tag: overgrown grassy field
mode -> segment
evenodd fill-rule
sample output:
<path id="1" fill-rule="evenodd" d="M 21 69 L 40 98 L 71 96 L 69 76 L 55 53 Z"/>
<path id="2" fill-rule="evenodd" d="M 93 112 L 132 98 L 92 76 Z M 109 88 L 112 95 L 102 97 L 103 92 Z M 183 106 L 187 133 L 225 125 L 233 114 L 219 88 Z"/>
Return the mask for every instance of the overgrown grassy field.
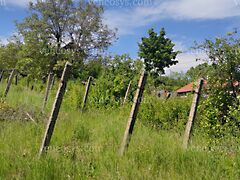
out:
<path id="1" fill-rule="evenodd" d="M 5 113 L 0 115 L 0 179 L 111 179 L 219 179 L 240 179 L 240 157 L 238 152 L 221 152 L 204 150 L 205 139 L 201 135 L 195 134 L 191 147 L 187 150 L 183 150 L 182 145 L 182 134 L 175 131 L 169 131 L 153 128 L 143 123 L 138 118 L 134 131 L 129 148 L 125 155 L 121 157 L 118 152 L 124 132 L 130 110 L 130 105 L 120 108 L 112 108 L 104 110 L 90 109 L 83 113 L 75 108 L 70 108 L 71 100 L 64 101 L 56 125 L 50 148 L 47 154 L 39 159 L 38 153 L 43 135 L 45 126 L 52 104 L 56 90 L 56 88 L 53 90 L 45 113 L 41 113 L 42 102 L 44 91 L 32 91 L 22 86 L 12 86 L 8 97 L 5 104 L 1 103 L 1 109 L 13 108 L 14 113 L 10 114 Z M 36 124 L 26 118 L 16 119 L 20 113 L 24 117 L 25 112 L 30 113 L 38 124 Z M 1 83 L 0 88 L 2 94 L 5 84 Z M 0 112 L 6 112 L 2 109 Z"/>

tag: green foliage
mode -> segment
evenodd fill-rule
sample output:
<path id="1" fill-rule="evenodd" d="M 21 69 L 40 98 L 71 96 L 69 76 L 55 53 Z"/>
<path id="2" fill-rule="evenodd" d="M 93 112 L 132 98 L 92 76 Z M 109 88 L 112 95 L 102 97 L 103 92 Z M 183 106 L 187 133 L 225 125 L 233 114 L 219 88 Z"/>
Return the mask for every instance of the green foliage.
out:
<path id="1" fill-rule="evenodd" d="M 0 68 L 3 69 L 11 69 L 16 68 L 20 56 L 19 53 L 22 48 L 22 46 L 20 42 L 16 39 L 12 39 L 7 45 L 3 46 L 0 47 Z"/>
<path id="2" fill-rule="evenodd" d="M 71 110 L 73 110 L 73 111 L 81 108 L 82 103 L 84 94 L 85 92 L 85 87 L 81 84 L 82 83 L 78 80 L 74 81 L 69 81 L 67 86 L 67 90 L 65 94 L 64 101 L 64 108 Z"/>
<path id="3" fill-rule="evenodd" d="M 193 137 L 199 139 L 198 143 L 194 144 L 189 150 L 182 150 L 182 137 L 174 131 L 164 130 L 157 130 L 145 125 L 144 121 L 137 121 L 129 148 L 124 156 L 120 157 L 118 152 L 124 132 L 129 114 L 130 108 L 103 110 L 99 111 L 95 109 L 81 113 L 78 111 L 70 109 L 65 105 L 66 101 L 64 101 L 56 124 L 55 129 L 48 152 L 46 155 L 39 159 L 38 153 L 45 127 L 44 117 L 36 126 L 30 121 L 25 123 L 17 121 L 0 121 L 0 179 L 91 179 L 240 179 L 239 168 L 240 163 L 239 150 L 235 151 L 225 151 L 224 153 L 217 151 L 211 152 L 203 148 L 206 140 L 201 134 Z M 43 94 L 38 92 L 25 90 L 18 91 L 13 87 L 6 102 L 12 107 L 18 106 L 30 109 L 34 107 L 41 107 Z M 49 105 L 52 105 L 54 96 L 51 96 Z M 67 96 L 71 94 L 73 90 L 69 89 Z M 161 109 L 156 109 L 157 113 L 162 113 Z M 185 99 L 178 99 L 178 104 Z M 233 148 L 238 146 L 239 143 L 235 143 Z M 0 84 L 0 90 L 2 90 L 3 84 Z M 156 103 L 152 103 L 154 107 Z"/>
<path id="4" fill-rule="evenodd" d="M 95 107 L 105 107 L 118 106 L 121 104 L 128 86 L 129 82 L 132 81 L 132 85 L 131 92 L 129 96 L 130 101 L 133 97 L 133 93 L 136 88 L 137 80 L 139 77 L 138 75 L 140 71 L 139 70 L 139 61 L 133 61 L 130 57 L 126 55 L 121 55 L 123 56 L 116 56 L 113 58 L 108 59 L 108 60 L 105 67 L 102 71 L 103 71 L 101 76 L 97 79 L 94 82 L 95 85 L 91 88 L 91 95 L 89 98 L 90 106 Z"/>
<path id="5" fill-rule="evenodd" d="M 211 95 L 203 102 L 201 109 L 202 108 L 204 109 L 203 113 L 201 117 L 202 126 L 210 137 L 211 139 L 221 138 L 229 134 L 238 123 L 239 122 L 228 121 L 229 115 L 229 108 L 232 104 L 232 100 L 231 102 L 232 97 L 228 96 L 225 92 L 219 91 L 217 96 Z"/>
<path id="6" fill-rule="evenodd" d="M 238 97 L 238 101 L 233 105 L 229 108 L 229 121 L 230 119 L 235 121 L 238 126 L 240 122 L 240 97 Z"/>
<path id="7" fill-rule="evenodd" d="M 188 78 L 184 73 L 172 72 L 171 71 L 170 75 L 166 76 L 160 76 L 158 77 L 154 76 L 150 76 L 148 80 L 148 84 L 149 83 L 153 84 L 156 89 L 157 87 L 159 91 L 160 90 L 174 91 L 184 86 L 190 82 Z"/>
<path id="8" fill-rule="evenodd" d="M 31 76 L 37 76 L 38 79 L 46 79 L 47 73 L 54 71 L 60 78 L 63 67 L 66 61 L 70 61 L 73 65 L 73 76 L 78 78 L 79 71 L 83 69 L 84 63 L 91 57 L 100 56 L 109 46 L 115 38 L 115 31 L 108 28 L 102 21 L 103 9 L 92 1 L 87 2 L 82 0 L 75 2 L 68 0 L 64 1 L 60 0 L 53 1 L 51 0 L 41 1 L 40 0 L 29 4 L 29 16 L 25 18 L 23 22 L 17 24 L 18 32 L 23 38 L 21 55 L 19 60 L 20 62 L 18 68 L 25 73 Z"/>
<path id="9" fill-rule="evenodd" d="M 176 130 L 179 132 L 183 132 L 185 127 L 185 125 L 188 119 L 191 103 L 191 98 L 172 98 L 168 100 L 167 101 L 162 99 L 149 96 L 148 96 L 146 97 L 145 97 L 144 101 L 141 106 L 139 115 L 139 119 L 144 123 L 160 130 Z"/>
<path id="10" fill-rule="evenodd" d="M 202 77 L 203 78 L 207 78 L 209 73 L 213 70 L 213 68 L 210 64 L 209 66 L 208 63 L 205 63 L 201 64 L 195 67 L 192 67 L 187 71 L 186 76 L 192 80 L 190 81 L 195 81 Z"/>
<path id="11" fill-rule="evenodd" d="M 207 89 L 208 97 L 204 102 L 202 107 L 204 110 L 202 116 L 202 124 L 212 141 L 218 141 L 224 137 L 230 135 L 239 135 L 239 131 L 235 129 L 239 129 L 239 121 L 238 123 L 239 116 L 232 117 L 232 107 L 236 107 L 238 103 L 237 96 L 238 89 L 233 85 L 237 82 L 239 82 L 240 76 L 239 66 L 240 62 L 239 43 L 239 39 L 234 38 L 233 34 L 223 38 L 217 38 L 213 41 L 207 40 L 204 44 L 199 47 L 205 49 L 209 56 L 209 58 L 211 69 L 208 73 L 208 91 Z"/>
<path id="12" fill-rule="evenodd" d="M 166 34 L 164 29 L 161 29 L 160 34 L 155 33 L 153 29 L 150 29 L 148 33 L 150 37 L 146 38 L 142 38 L 142 42 L 139 45 L 139 57 L 143 59 L 144 61 L 145 66 L 146 70 L 156 75 L 164 74 L 164 68 L 169 67 L 176 64 L 178 61 L 175 60 L 179 51 L 174 51 L 174 47 L 175 45 L 170 39 L 165 37 Z"/>
<path id="13" fill-rule="evenodd" d="M 91 60 L 88 62 L 84 64 L 83 65 L 80 71 L 79 71 L 77 76 L 81 79 L 84 79 L 85 80 L 90 76 L 96 79 L 100 76 L 101 76 L 102 72 L 104 68 L 104 61 L 102 57 L 100 57 L 95 60 Z"/>
<path id="14" fill-rule="evenodd" d="M 239 49 L 240 47 L 240 43 L 239 45 L 240 40 L 233 35 L 229 35 L 226 37 L 221 38 L 217 38 L 213 41 L 209 40 L 205 40 L 207 41 L 198 47 L 201 48 L 206 51 L 206 52 L 209 56 L 209 59 L 207 60 L 212 67 L 210 72 L 208 73 L 209 79 L 210 89 L 216 88 L 221 86 L 223 90 L 227 90 L 229 93 L 231 90 L 233 95 L 236 99 L 236 90 L 234 86 L 235 82 L 239 81 L 240 77 L 240 71 L 239 67 L 240 61 L 240 56 L 239 58 L 240 53 Z"/>

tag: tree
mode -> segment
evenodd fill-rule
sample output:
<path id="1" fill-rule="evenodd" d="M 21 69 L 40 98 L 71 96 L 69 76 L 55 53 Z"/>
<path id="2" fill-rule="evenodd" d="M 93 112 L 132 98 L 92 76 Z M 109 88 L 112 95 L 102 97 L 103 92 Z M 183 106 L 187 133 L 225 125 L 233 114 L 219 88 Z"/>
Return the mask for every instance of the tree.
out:
<path id="1" fill-rule="evenodd" d="M 155 87 L 157 87 L 162 90 L 173 91 L 174 91 L 180 88 L 189 83 L 189 81 L 186 75 L 187 74 L 175 72 L 171 72 L 168 76 L 162 76 L 156 79 L 155 82 Z"/>
<path id="2" fill-rule="evenodd" d="M 211 64 L 212 69 L 209 71 L 208 76 L 209 82 L 212 87 L 211 89 L 213 89 L 219 87 L 223 90 L 226 91 L 236 98 L 237 96 L 237 90 L 234 85 L 236 82 L 240 80 L 240 50 L 239 52 L 240 46 L 240 39 L 235 37 L 235 33 L 233 34 L 229 34 L 225 37 L 221 38 L 216 38 L 215 40 L 211 41 L 212 40 L 207 40 L 201 45 L 198 46 L 207 53 L 209 58 L 205 60 L 207 61 L 207 63 Z"/>
<path id="3" fill-rule="evenodd" d="M 131 59 L 128 55 L 117 55 L 113 57 L 107 57 L 103 63 L 102 66 L 101 74 L 97 80 L 94 89 L 92 89 L 92 95 L 90 98 L 93 106 L 102 107 L 118 105 L 120 105 L 125 95 L 129 82 L 132 81 L 132 86 L 131 91 L 128 99 L 132 99 L 134 95 L 135 87 L 137 87 L 138 76 L 139 72 L 139 68 L 141 68 L 141 62 L 137 60 L 135 61 Z"/>
<path id="4" fill-rule="evenodd" d="M 202 64 L 201 64 L 195 67 L 192 67 L 187 71 L 186 76 L 190 78 L 191 81 L 194 81 L 200 78 L 200 77 L 207 78 L 207 77 L 209 73 L 212 69 L 212 67 L 210 64 L 209 66 L 207 62 Z"/>
<path id="5" fill-rule="evenodd" d="M 179 52 L 180 51 L 174 51 L 174 44 L 170 39 L 165 37 L 166 34 L 164 29 L 162 28 L 159 35 L 155 33 L 153 29 L 148 30 L 149 37 L 145 38 L 147 37 L 142 38 L 142 42 L 139 45 L 139 57 L 143 59 L 144 61 L 146 71 L 151 72 L 151 74 L 157 75 L 158 76 L 165 73 L 164 68 L 169 67 L 179 62 L 175 60 Z"/>
<path id="6" fill-rule="evenodd" d="M 11 69 L 16 68 L 19 58 L 19 52 L 20 52 L 22 48 L 22 44 L 17 37 L 14 36 L 10 38 L 8 44 L 4 45 L 3 44 L 0 48 L 0 67 L 3 69 Z"/>
<path id="7" fill-rule="evenodd" d="M 24 42 L 28 47 L 30 52 L 27 52 L 26 57 L 30 58 L 34 61 L 38 61 L 38 54 L 36 58 L 35 53 L 31 53 L 31 51 L 37 51 L 42 53 L 49 61 L 47 65 L 49 71 L 58 70 L 58 67 L 63 65 L 65 61 L 70 60 L 73 64 L 73 68 L 77 71 L 86 59 L 94 54 L 103 52 L 112 42 L 115 37 L 115 32 L 104 25 L 102 20 L 103 8 L 97 5 L 92 1 L 88 2 L 83 0 L 78 1 L 78 2 L 70 0 L 45 0 L 47 1 L 37 0 L 37 3 L 29 3 L 30 16 L 26 17 L 22 23 L 17 23 L 19 34 L 23 36 Z"/>
<path id="8" fill-rule="evenodd" d="M 207 130 L 207 134 L 211 136 L 213 141 L 218 140 L 227 135 L 234 135 L 238 132 L 239 137 L 239 117 L 232 116 L 231 110 L 234 107 L 239 107 L 239 99 L 237 99 L 237 93 L 240 90 L 235 86 L 240 79 L 240 39 L 235 36 L 237 34 L 230 34 L 226 36 L 221 38 L 217 38 L 213 40 L 207 40 L 202 44 L 198 46 L 208 54 L 208 59 L 206 59 L 207 62 L 211 67 L 207 74 L 208 80 L 208 97 L 204 102 L 202 106 L 204 110 L 202 114 L 202 123 L 203 127 Z"/>

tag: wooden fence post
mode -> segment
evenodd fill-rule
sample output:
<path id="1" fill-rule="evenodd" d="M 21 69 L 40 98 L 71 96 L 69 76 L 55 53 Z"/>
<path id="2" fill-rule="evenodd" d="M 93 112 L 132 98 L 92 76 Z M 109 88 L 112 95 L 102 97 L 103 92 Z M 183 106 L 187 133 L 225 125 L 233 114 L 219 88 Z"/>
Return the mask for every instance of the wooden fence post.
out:
<path id="1" fill-rule="evenodd" d="M 144 70 L 142 73 L 139 81 L 137 90 L 135 95 L 134 100 L 130 114 L 127 125 L 124 135 L 120 150 L 120 155 L 123 155 L 125 150 L 128 146 L 130 142 L 131 136 L 133 132 L 133 131 L 137 116 L 139 107 L 141 103 L 144 90 L 145 85 L 147 80 L 147 75 L 148 75 Z"/>
<path id="2" fill-rule="evenodd" d="M 186 126 L 183 142 L 183 147 L 186 148 L 188 147 L 189 141 L 191 137 L 192 131 L 194 124 L 195 119 L 198 105 L 199 103 L 201 90 L 204 82 L 204 81 L 201 77 L 201 80 L 200 78 L 197 84 L 197 86 L 195 90 L 193 99 L 190 112 L 188 121 Z"/>
<path id="3" fill-rule="evenodd" d="M 27 82 L 26 80 L 27 86 L 28 89 L 30 86 L 30 78 L 28 74 L 27 78 Z"/>
<path id="4" fill-rule="evenodd" d="M 18 73 L 16 73 L 15 78 L 15 85 L 18 85 Z"/>
<path id="5" fill-rule="evenodd" d="M 0 76 L 0 83 L 2 81 L 4 73 L 4 70 L 2 70 Z"/>
<path id="6" fill-rule="evenodd" d="M 70 75 L 71 64 L 67 62 L 64 69 L 59 86 L 58 92 L 57 92 L 54 104 L 53 105 L 52 111 L 47 125 L 42 143 L 40 149 L 39 155 L 41 156 L 47 149 L 50 143 L 51 139 L 54 129 L 59 112 L 63 98 L 66 88 L 68 79 Z"/>
<path id="7" fill-rule="evenodd" d="M 7 85 L 5 90 L 4 97 L 6 98 L 10 89 L 12 83 L 12 79 L 13 80 L 16 69 L 13 69 L 8 79 Z"/>
<path id="8" fill-rule="evenodd" d="M 50 91 L 52 81 L 53 75 L 53 74 L 51 71 L 48 76 L 48 78 L 46 90 L 44 98 L 43 107 L 42 106 L 42 110 L 43 112 L 45 108 L 47 103 Z"/>
<path id="9" fill-rule="evenodd" d="M 126 92 L 125 95 L 123 103 L 123 105 L 127 102 L 128 98 L 128 96 L 130 92 L 132 81 L 130 81 Z"/>
<path id="10" fill-rule="evenodd" d="M 54 74 L 52 78 L 50 89 L 51 91 L 53 87 L 55 82 L 56 75 Z"/>
<path id="11" fill-rule="evenodd" d="M 87 101 L 90 88 L 92 80 L 92 79 L 91 75 L 88 80 L 88 82 L 86 88 L 84 97 L 82 107 L 82 111 L 85 109 Z"/>
<path id="12" fill-rule="evenodd" d="M 169 91 L 166 96 L 166 101 L 171 97 L 171 93 Z"/>
<path id="13" fill-rule="evenodd" d="M 8 76 L 6 80 L 6 84 L 8 84 L 10 79 L 11 73 L 9 74 L 8 72 Z"/>

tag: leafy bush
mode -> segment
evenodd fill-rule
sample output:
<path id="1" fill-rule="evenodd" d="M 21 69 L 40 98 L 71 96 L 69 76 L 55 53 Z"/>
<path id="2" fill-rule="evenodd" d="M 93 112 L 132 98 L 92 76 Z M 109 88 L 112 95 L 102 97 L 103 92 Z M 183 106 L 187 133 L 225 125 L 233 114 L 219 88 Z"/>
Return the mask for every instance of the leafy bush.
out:
<path id="1" fill-rule="evenodd" d="M 219 91 L 219 92 L 210 96 L 202 103 L 201 107 L 200 107 L 202 112 L 201 115 L 201 120 L 200 125 L 204 133 L 208 136 L 209 140 L 209 145 L 219 145 L 225 142 L 222 141 L 226 141 L 226 138 L 230 138 L 239 137 L 240 133 L 239 126 L 240 128 L 240 116 L 239 112 L 240 108 L 239 106 L 239 102 L 235 101 L 232 100 L 232 96 L 230 96 L 227 92 L 221 91 Z"/>
<path id="2" fill-rule="evenodd" d="M 235 87 L 236 82 L 239 82 L 240 76 L 239 66 L 240 62 L 239 49 L 239 38 L 236 38 L 236 32 L 230 33 L 226 36 L 221 38 L 217 38 L 213 40 L 206 40 L 202 45 L 198 46 L 208 54 L 207 63 L 209 64 L 208 69 L 205 76 L 208 78 L 208 98 L 204 102 L 202 107 L 203 111 L 201 119 L 201 124 L 204 129 L 204 132 L 210 137 L 209 142 L 216 143 L 220 142 L 225 137 L 235 137 L 239 136 L 239 115 L 233 109 L 233 107 L 238 109 L 239 100 L 237 99 L 238 87 Z"/>
<path id="3" fill-rule="evenodd" d="M 99 108 L 116 107 L 120 106 L 122 102 L 129 83 L 132 79 L 119 75 L 115 76 L 109 77 L 104 76 L 101 78 L 95 81 L 95 86 L 92 87 L 90 92 L 89 99 L 90 106 L 93 107 Z M 132 85 L 131 91 L 129 97 L 130 100 L 133 99 L 133 95 L 136 88 L 136 80 Z"/>
<path id="4" fill-rule="evenodd" d="M 80 108 L 82 103 L 85 90 L 84 84 L 83 86 L 80 81 L 69 81 L 68 83 L 66 92 L 64 98 L 64 104 L 63 104 L 67 109 L 71 110 L 75 110 Z"/>
<path id="5" fill-rule="evenodd" d="M 237 101 L 235 105 L 230 107 L 229 114 L 231 118 L 229 119 L 234 118 L 234 120 L 239 126 L 240 124 L 240 104 L 239 100 L 240 102 L 240 97 L 238 97 L 238 103 Z"/>
<path id="6" fill-rule="evenodd" d="M 116 56 L 112 59 L 109 59 L 109 61 L 106 65 L 105 69 L 104 69 L 102 74 L 99 78 L 95 80 L 94 84 L 95 84 L 91 89 L 89 97 L 89 102 L 91 107 L 104 108 L 111 107 L 115 107 L 121 105 L 123 99 L 128 86 L 129 82 L 132 81 L 131 91 L 128 99 L 132 100 L 134 92 L 137 86 L 137 81 L 140 76 L 138 75 L 140 71 L 139 69 L 140 69 L 142 65 L 139 60 L 134 62 L 126 55 L 122 55 L 124 56 Z"/>
<path id="7" fill-rule="evenodd" d="M 190 109 L 191 102 L 191 98 L 177 98 L 179 97 L 168 99 L 170 100 L 165 100 L 158 98 L 152 97 L 148 96 L 150 97 L 146 97 L 145 102 L 143 102 L 140 109 L 139 118 L 144 124 L 149 125 L 155 128 L 163 129 L 168 130 L 179 130 L 183 131 L 185 127 L 186 122 L 187 122 Z"/>

